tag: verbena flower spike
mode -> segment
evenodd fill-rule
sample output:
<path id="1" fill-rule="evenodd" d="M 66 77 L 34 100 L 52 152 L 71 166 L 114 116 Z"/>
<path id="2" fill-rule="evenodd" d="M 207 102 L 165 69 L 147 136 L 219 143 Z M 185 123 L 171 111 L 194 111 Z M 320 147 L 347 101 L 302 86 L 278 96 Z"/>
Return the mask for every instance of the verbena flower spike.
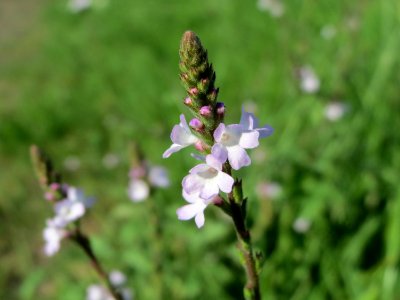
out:
<path id="1" fill-rule="evenodd" d="M 106 284 L 111 299 L 120 300 L 125 299 L 120 291 L 113 285 L 94 252 L 91 245 L 89 237 L 82 232 L 79 220 L 85 215 L 87 209 L 92 206 L 94 202 L 94 198 L 86 197 L 82 190 L 62 183 L 60 175 L 54 171 L 51 161 L 43 151 L 36 146 L 30 146 L 31 158 L 40 184 L 44 192 L 44 198 L 53 205 L 55 216 L 46 221 L 46 227 L 43 232 L 43 237 L 45 241 L 44 252 L 47 256 L 52 256 L 58 252 L 60 248 L 62 240 L 67 239 L 72 241 L 80 247 L 90 260 L 91 264 L 99 276 Z"/>
<path id="2" fill-rule="evenodd" d="M 232 218 L 237 234 L 238 244 L 243 264 L 247 277 L 247 281 L 244 290 L 245 299 L 260 299 L 259 276 L 259 256 L 255 256 L 252 247 L 250 233 L 246 224 L 246 206 L 247 200 L 243 197 L 241 180 L 232 178 L 232 169 L 237 170 L 251 164 L 251 160 L 246 151 L 259 146 L 259 139 L 272 135 L 273 129 L 268 125 L 259 127 L 257 118 L 251 113 L 243 111 L 239 124 L 226 125 L 223 123 L 225 112 L 225 104 L 217 101 L 219 89 L 215 87 L 215 73 L 211 64 L 209 63 L 207 53 L 196 34 L 188 30 L 183 36 L 180 47 L 180 78 L 186 90 L 187 95 L 183 102 L 189 109 L 194 117 L 188 124 L 182 114 L 180 124 L 174 127 L 171 134 L 172 146 L 164 152 L 163 157 L 167 158 L 173 153 L 192 144 L 201 154 L 192 154 L 192 156 L 205 162 L 192 168 L 182 182 L 183 196 L 189 204 L 185 205 L 177 210 L 178 220 L 188 220 L 194 218 L 198 228 L 202 227 L 205 222 L 204 210 L 212 203 L 220 207 Z"/>

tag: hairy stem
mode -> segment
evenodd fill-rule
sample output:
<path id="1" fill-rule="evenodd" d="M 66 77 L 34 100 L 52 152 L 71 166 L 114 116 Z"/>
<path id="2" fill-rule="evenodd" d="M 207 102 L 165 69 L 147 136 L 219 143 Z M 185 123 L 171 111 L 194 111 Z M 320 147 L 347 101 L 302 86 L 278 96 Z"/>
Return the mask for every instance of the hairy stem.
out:
<path id="1" fill-rule="evenodd" d="M 250 231 L 248 229 L 246 225 L 246 217 L 243 204 L 245 200 L 242 195 L 242 182 L 236 179 L 232 193 L 227 194 L 230 208 L 230 215 L 233 221 L 238 239 L 238 246 L 242 259 L 242 263 L 246 273 L 246 283 L 244 289 L 244 295 L 246 300 L 260 300 L 261 298 L 259 282 L 259 277 L 255 259 L 252 247 Z M 231 167 L 226 163 L 225 169 L 228 174 L 231 175 Z"/>

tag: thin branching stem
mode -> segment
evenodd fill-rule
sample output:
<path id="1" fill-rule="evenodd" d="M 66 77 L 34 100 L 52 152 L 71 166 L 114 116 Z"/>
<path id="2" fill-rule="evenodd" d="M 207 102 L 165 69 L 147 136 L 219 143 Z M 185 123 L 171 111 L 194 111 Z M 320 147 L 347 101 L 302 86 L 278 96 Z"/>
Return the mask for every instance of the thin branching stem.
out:
<path id="1" fill-rule="evenodd" d="M 96 272 L 99 276 L 105 283 L 110 293 L 111 293 L 115 300 L 123 300 L 122 296 L 115 288 L 110 281 L 108 274 L 104 270 L 100 262 L 96 256 L 91 246 L 89 238 L 81 232 L 78 227 L 70 237 L 70 239 L 74 241 L 84 252 L 90 260 L 91 265 Z"/>

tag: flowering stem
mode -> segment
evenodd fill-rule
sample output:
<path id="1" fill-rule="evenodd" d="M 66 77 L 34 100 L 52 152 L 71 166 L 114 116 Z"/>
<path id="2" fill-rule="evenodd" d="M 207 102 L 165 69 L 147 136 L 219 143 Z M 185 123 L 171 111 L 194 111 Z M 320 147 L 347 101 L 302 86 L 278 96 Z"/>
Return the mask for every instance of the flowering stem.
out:
<path id="1" fill-rule="evenodd" d="M 228 198 L 230 209 L 230 215 L 233 220 L 238 240 L 238 247 L 241 254 L 242 262 L 244 268 L 246 272 L 247 281 L 244 288 L 244 295 L 246 300 L 260 300 L 261 298 L 259 282 L 259 273 L 257 269 L 251 242 L 251 237 L 250 232 L 247 228 L 246 224 L 245 205 L 245 200 L 242 195 L 242 184 L 241 180 L 236 180 L 232 192 L 228 194 Z M 225 166 L 225 171 L 231 176 L 231 168 L 228 163 Z"/>
<path id="2" fill-rule="evenodd" d="M 72 240 L 83 250 L 90 260 L 92 266 L 101 279 L 105 282 L 107 287 L 109 291 L 112 295 L 115 300 L 123 300 L 122 296 L 115 288 L 111 283 L 109 279 L 108 275 L 104 270 L 96 256 L 91 246 L 89 238 L 81 232 L 79 228 L 77 228 L 70 237 L 71 241 Z"/>

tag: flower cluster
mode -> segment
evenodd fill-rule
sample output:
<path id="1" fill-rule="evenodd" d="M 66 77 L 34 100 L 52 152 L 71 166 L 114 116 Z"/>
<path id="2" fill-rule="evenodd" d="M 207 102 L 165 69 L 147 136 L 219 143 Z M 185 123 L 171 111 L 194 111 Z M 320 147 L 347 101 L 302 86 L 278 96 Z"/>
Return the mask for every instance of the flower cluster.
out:
<path id="1" fill-rule="evenodd" d="M 237 124 L 225 125 L 223 121 L 225 113 L 225 104 L 216 101 L 219 89 L 214 86 L 215 78 L 215 73 L 208 59 L 207 53 L 196 34 L 188 30 L 183 36 L 180 49 L 180 59 L 181 79 L 187 93 L 184 103 L 195 117 L 188 124 L 183 113 L 180 117 L 180 123 L 174 126 L 171 135 L 172 145 L 164 152 L 163 157 L 167 158 L 172 154 L 186 147 L 193 145 L 202 155 L 192 155 L 203 161 L 191 169 L 182 182 L 183 192 L 183 198 L 190 203 L 176 210 L 179 220 L 188 220 L 194 218 L 197 226 L 202 227 L 205 221 L 204 211 L 207 206 L 212 203 L 220 205 L 224 201 L 219 192 L 231 193 L 236 182 L 231 175 L 231 169 L 238 170 L 243 167 L 250 165 L 251 159 L 245 150 L 256 148 L 259 144 L 259 139 L 271 135 L 273 130 L 269 125 L 259 126 L 257 118 L 253 114 L 242 110 L 241 121 Z"/>
<path id="2" fill-rule="evenodd" d="M 251 113 L 242 111 L 241 119 L 239 124 L 224 125 L 224 123 L 220 123 L 213 133 L 214 144 L 210 145 L 211 153 L 199 158 L 204 162 L 192 168 L 182 182 L 183 190 L 182 194 L 185 200 L 190 203 L 177 210 L 177 215 L 180 220 L 187 220 L 195 217 L 196 224 L 200 229 L 204 224 L 204 211 L 208 204 L 218 202 L 220 192 L 231 193 L 234 181 L 231 175 L 224 171 L 224 164 L 228 162 L 232 169 L 237 170 L 243 167 L 250 165 L 251 160 L 245 149 L 251 149 L 259 146 L 259 138 L 267 137 L 272 134 L 273 130 L 269 125 L 259 127 L 257 118 Z M 192 133 L 193 128 L 189 127 L 183 115 L 181 115 L 181 121 L 179 125 L 175 125 L 171 133 L 172 146 L 164 152 L 163 157 L 165 158 L 185 147 L 203 141 Z M 202 153 L 208 153 L 203 150 Z"/>
<path id="3" fill-rule="evenodd" d="M 46 227 L 43 232 L 45 243 L 44 251 L 46 255 L 51 256 L 58 252 L 60 245 L 62 239 L 68 236 L 69 232 L 68 226 L 77 221 L 84 215 L 87 209 L 92 206 L 94 202 L 94 198 L 88 197 L 85 196 L 82 190 L 64 184 L 52 183 L 49 188 L 50 190 L 45 193 L 45 198 L 48 200 L 53 202 L 53 208 L 55 213 L 54 217 L 46 221 Z M 58 200 L 56 195 L 65 195 L 64 197 Z"/>

